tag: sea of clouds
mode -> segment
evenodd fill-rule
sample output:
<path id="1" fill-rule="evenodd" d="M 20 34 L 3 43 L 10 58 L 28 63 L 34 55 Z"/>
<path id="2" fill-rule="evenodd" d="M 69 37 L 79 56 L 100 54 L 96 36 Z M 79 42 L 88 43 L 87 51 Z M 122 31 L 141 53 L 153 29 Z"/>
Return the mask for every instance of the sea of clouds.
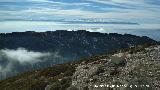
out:
<path id="1" fill-rule="evenodd" d="M 43 64 L 43 62 L 47 62 L 48 60 L 53 61 L 54 64 L 54 60 L 58 58 L 58 59 L 62 59 L 63 57 L 58 53 L 60 52 L 49 53 L 51 52 L 37 52 L 28 50 L 24 48 L 18 48 L 16 49 L 1 49 L 0 52 L 0 79 L 3 79 L 9 77 L 7 76 L 12 76 L 17 74 L 18 73 L 22 71 L 21 69 L 25 68 L 24 69 L 24 70 L 30 68 L 30 66 L 36 67 L 35 66 L 35 65 L 42 62 Z"/>

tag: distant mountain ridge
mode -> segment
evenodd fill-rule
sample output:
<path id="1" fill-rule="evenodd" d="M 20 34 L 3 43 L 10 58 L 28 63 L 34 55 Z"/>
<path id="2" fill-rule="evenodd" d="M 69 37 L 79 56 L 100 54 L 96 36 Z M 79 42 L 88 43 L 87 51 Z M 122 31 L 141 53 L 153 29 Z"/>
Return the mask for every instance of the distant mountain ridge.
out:
<path id="1" fill-rule="evenodd" d="M 142 37 L 129 34 L 125 34 L 123 35 L 115 33 L 108 33 L 110 34 L 105 33 L 95 32 L 91 32 L 83 30 L 76 31 L 58 30 L 56 31 L 37 32 L 32 31 L 20 32 L 4 33 L 0 33 L 0 49 L 8 48 L 9 49 L 14 49 L 20 47 L 26 48 L 31 50 L 40 51 L 55 51 L 56 49 L 61 50 L 60 48 L 67 49 L 74 48 L 74 47 L 87 49 L 91 50 L 98 49 L 100 46 L 103 51 L 104 46 L 106 48 L 105 52 L 108 51 L 112 50 L 112 48 L 120 48 L 122 47 L 127 48 L 127 47 L 141 44 L 148 43 L 155 43 L 157 42 L 145 36 L 142 36 Z M 114 44 L 118 46 L 114 47 Z M 111 44 L 112 42 L 113 46 L 109 44 Z M 101 50 L 100 52 L 102 52 Z"/>
<path id="2" fill-rule="evenodd" d="M 83 30 L 75 31 L 58 30 L 56 31 L 37 32 L 31 31 L 21 32 L 5 33 L 1 33 L 0 36 L 0 65 L 2 69 L 3 70 L 7 70 L 5 69 L 8 65 L 12 65 L 11 72 L 8 72 L 3 75 L 3 72 L 0 72 L 0 79 L 15 75 L 18 73 L 26 72 L 31 70 L 40 69 L 53 66 L 57 64 L 69 62 L 77 60 L 82 58 L 89 57 L 94 55 L 98 55 L 111 52 L 115 50 L 127 48 L 139 45 L 148 44 L 155 44 L 158 42 L 145 36 L 142 36 L 142 37 L 129 34 L 125 34 L 123 35 L 115 33 L 109 33 L 111 34 L 96 32 L 91 32 Z M 34 63 L 36 60 L 29 61 L 31 62 L 23 63 L 27 60 L 23 60 L 27 56 L 24 54 L 28 54 L 27 59 L 30 58 L 31 55 L 36 55 L 32 58 L 36 58 L 38 62 Z M 41 57 L 37 56 L 37 54 L 43 56 L 44 54 L 42 53 L 45 53 L 45 55 L 49 55 L 46 53 L 51 53 L 51 55 L 49 56 Z M 7 55 L 11 55 L 14 54 L 14 57 L 12 61 L 9 60 L 13 57 L 10 57 L 8 59 Z M 19 55 L 15 55 L 16 51 L 20 51 Z M 6 54 L 9 50 L 10 52 L 11 53 L 7 54 Z M 21 55 L 22 53 L 21 58 L 17 58 Z M 15 59 L 19 59 L 17 60 L 15 62 Z M 22 58 L 23 61 L 21 61 Z M 18 49 L 21 48 L 23 49 Z"/>

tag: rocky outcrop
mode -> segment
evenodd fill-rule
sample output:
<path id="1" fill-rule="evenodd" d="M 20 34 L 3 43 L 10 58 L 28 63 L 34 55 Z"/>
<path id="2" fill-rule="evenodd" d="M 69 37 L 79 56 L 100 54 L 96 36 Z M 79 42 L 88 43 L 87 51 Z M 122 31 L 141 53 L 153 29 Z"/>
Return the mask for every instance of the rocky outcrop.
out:
<path id="1" fill-rule="evenodd" d="M 72 79 L 72 83 L 71 87 L 75 87 L 79 89 L 77 90 L 159 90 L 160 88 L 160 46 L 151 46 L 153 47 L 145 48 L 145 50 L 135 53 L 131 54 L 128 52 L 122 53 L 118 53 L 111 56 L 109 57 L 111 58 L 104 58 L 97 61 L 99 62 L 85 63 L 79 64 L 77 68 L 76 67 L 76 71 L 74 74 Z"/>

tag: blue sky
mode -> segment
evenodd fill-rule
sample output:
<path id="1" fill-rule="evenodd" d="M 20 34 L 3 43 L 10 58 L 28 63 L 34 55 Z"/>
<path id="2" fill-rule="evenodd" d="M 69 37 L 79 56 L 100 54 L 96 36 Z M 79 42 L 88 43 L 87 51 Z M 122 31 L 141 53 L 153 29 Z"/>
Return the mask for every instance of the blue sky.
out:
<path id="1" fill-rule="evenodd" d="M 160 0 L 0 0 L 0 32 L 21 31 L 24 27 L 25 29 L 24 30 L 39 30 L 59 29 L 63 29 L 62 27 L 66 28 L 67 29 L 81 29 L 81 27 L 83 27 L 82 29 L 96 28 L 100 28 L 100 29 L 104 28 L 111 29 L 117 29 L 114 27 L 118 27 L 120 29 L 140 29 L 138 28 L 145 29 L 160 29 Z"/>

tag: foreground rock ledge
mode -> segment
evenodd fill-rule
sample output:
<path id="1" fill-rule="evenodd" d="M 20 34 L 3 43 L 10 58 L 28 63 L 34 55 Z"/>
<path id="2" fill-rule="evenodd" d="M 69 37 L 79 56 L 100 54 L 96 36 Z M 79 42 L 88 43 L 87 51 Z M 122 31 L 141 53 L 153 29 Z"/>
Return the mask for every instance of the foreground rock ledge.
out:
<path id="1" fill-rule="evenodd" d="M 72 77 L 72 85 L 67 89 L 70 90 L 160 90 L 160 45 L 158 46 L 152 46 L 148 48 L 145 48 L 145 50 L 138 52 L 134 54 L 129 54 L 128 52 L 122 53 L 118 53 L 111 56 L 111 58 L 106 58 L 90 63 L 86 63 L 84 62 L 78 65 L 78 66 L 76 69 L 76 71 Z"/>

